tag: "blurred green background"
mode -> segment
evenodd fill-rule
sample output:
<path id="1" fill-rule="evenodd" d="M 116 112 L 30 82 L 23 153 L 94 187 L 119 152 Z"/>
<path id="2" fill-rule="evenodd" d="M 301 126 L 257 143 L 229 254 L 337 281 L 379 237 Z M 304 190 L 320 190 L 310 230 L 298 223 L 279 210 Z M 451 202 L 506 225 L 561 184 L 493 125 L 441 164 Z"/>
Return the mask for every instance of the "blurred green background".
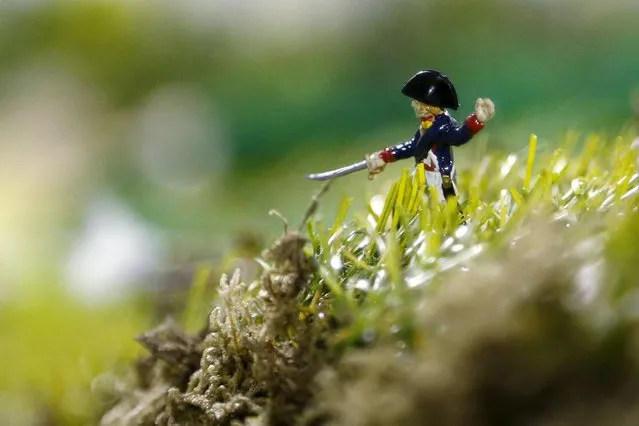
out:
<path id="1" fill-rule="evenodd" d="M 302 175 L 359 161 L 364 154 L 412 137 L 416 124 L 409 100 L 400 94 L 401 85 L 419 69 L 432 68 L 445 72 L 455 83 L 462 107 L 452 114 L 460 120 L 473 111 L 475 98 L 488 96 L 496 103 L 496 117 L 470 145 L 457 149 L 458 169 L 469 169 L 486 150 L 522 151 L 531 132 L 538 133 L 542 149 L 549 149 L 569 131 L 615 133 L 635 122 L 631 96 L 639 85 L 639 4 L 634 1 L 507 0 L 389 1 L 303 0 L 61 1 L 4 0 L 0 5 L 0 329 L 0 420 L 5 424 L 85 424 L 95 422 L 96 404 L 109 404 L 100 390 L 116 387 L 112 376 L 99 375 L 138 352 L 132 336 L 155 322 L 162 297 L 129 300 L 141 287 L 169 294 L 171 288 L 189 284 L 199 264 L 218 266 L 230 256 L 250 257 L 283 229 L 281 223 L 267 213 L 274 207 L 296 225 L 319 184 L 305 180 Z M 380 179 L 370 183 L 363 172 L 337 181 L 325 199 L 319 214 L 332 217 L 342 196 L 354 197 L 355 210 L 406 164 L 391 165 Z M 213 272 L 211 281 L 235 262 Z"/>

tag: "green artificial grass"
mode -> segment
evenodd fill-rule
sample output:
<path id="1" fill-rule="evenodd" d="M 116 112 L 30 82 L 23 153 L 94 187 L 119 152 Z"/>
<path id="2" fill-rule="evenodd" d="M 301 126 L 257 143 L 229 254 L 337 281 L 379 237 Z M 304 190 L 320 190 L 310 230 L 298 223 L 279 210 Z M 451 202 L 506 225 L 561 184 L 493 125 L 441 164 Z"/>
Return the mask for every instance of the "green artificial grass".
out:
<path id="1" fill-rule="evenodd" d="M 410 170 L 404 169 L 400 179 L 394 182 L 381 202 L 373 198 L 369 211 L 355 213 L 355 219 L 346 223 L 342 222 L 350 200 L 345 200 L 335 222 L 327 226 L 319 222 L 308 222 L 308 234 L 313 246 L 312 255 L 319 263 L 318 272 L 310 286 L 310 292 L 320 292 L 328 286 L 333 302 L 332 308 L 351 319 L 350 327 L 340 330 L 339 337 L 350 345 L 366 336 L 401 338 L 408 346 L 415 345 L 411 313 L 419 299 L 415 294 L 424 295 L 448 283 L 446 271 L 471 268 L 475 259 L 479 261 L 502 249 L 525 233 L 535 231 L 528 228 L 533 220 L 555 222 L 569 228 L 583 228 L 587 237 L 595 230 L 605 237 L 619 224 L 614 218 L 631 214 L 635 208 L 638 179 L 634 154 L 629 147 L 629 139 L 621 137 L 610 141 L 596 135 L 587 138 L 582 151 L 576 152 L 576 140 L 570 140 L 548 153 L 536 154 L 536 136 L 531 135 L 528 156 L 520 159 L 511 154 L 486 156 L 476 169 L 462 171 L 459 186 L 465 195 L 446 204 L 439 204 L 434 196 L 418 197 L 423 191 L 423 179 L 409 177 Z M 364 291 L 368 296 L 361 301 L 356 296 Z M 390 330 L 406 330 L 402 333 L 389 333 Z"/>

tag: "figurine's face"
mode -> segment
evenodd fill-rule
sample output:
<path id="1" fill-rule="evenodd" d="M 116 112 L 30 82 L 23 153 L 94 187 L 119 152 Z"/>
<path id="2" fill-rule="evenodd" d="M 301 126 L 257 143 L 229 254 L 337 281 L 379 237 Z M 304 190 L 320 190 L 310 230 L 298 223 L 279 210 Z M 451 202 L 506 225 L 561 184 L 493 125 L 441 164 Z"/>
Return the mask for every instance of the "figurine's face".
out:
<path id="1" fill-rule="evenodd" d="M 434 117 L 442 113 L 443 111 L 442 109 L 437 107 L 425 104 L 416 100 L 412 100 L 411 104 L 415 112 L 417 117 L 421 118 L 425 118 Z"/>

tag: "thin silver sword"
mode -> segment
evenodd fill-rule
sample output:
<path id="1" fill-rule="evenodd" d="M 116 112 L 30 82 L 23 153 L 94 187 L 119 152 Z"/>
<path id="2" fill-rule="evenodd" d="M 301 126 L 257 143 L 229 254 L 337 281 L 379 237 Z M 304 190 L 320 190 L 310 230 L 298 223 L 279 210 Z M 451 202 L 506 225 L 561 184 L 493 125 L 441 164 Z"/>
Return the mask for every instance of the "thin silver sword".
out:
<path id="1" fill-rule="evenodd" d="M 367 168 L 367 164 L 366 160 L 362 160 L 362 161 L 340 168 L 334 170 L 328 171 L 321 173 L 305 175 L 309 179 L 319 181 L 323 181 L 332 179 L 350 174 Z"/>

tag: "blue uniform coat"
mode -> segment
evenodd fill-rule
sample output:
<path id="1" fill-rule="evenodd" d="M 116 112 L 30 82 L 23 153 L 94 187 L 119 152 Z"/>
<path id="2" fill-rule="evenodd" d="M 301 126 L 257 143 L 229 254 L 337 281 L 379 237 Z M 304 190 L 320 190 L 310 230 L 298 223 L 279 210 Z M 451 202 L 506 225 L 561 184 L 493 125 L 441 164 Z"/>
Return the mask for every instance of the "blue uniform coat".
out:
<path id="1" fill-rule="evenodd" d="M 451 176 L 454 162 L 454 158 L 451 147 L 463 145 L 470 141 L 474 134 L 465 121 L 460 127 L 456 120 L 446 113 L 438 115 L 431 126 L 422 133 L 421 127 L 417 131 L 411 140 L 394 146 L 387 149 L 392 155 L 395 160 L 407 159 L 413 157 L 417 164 L 426 158 L 430 149 L 437 158 L 440 172 L 444 175 Z"/>

